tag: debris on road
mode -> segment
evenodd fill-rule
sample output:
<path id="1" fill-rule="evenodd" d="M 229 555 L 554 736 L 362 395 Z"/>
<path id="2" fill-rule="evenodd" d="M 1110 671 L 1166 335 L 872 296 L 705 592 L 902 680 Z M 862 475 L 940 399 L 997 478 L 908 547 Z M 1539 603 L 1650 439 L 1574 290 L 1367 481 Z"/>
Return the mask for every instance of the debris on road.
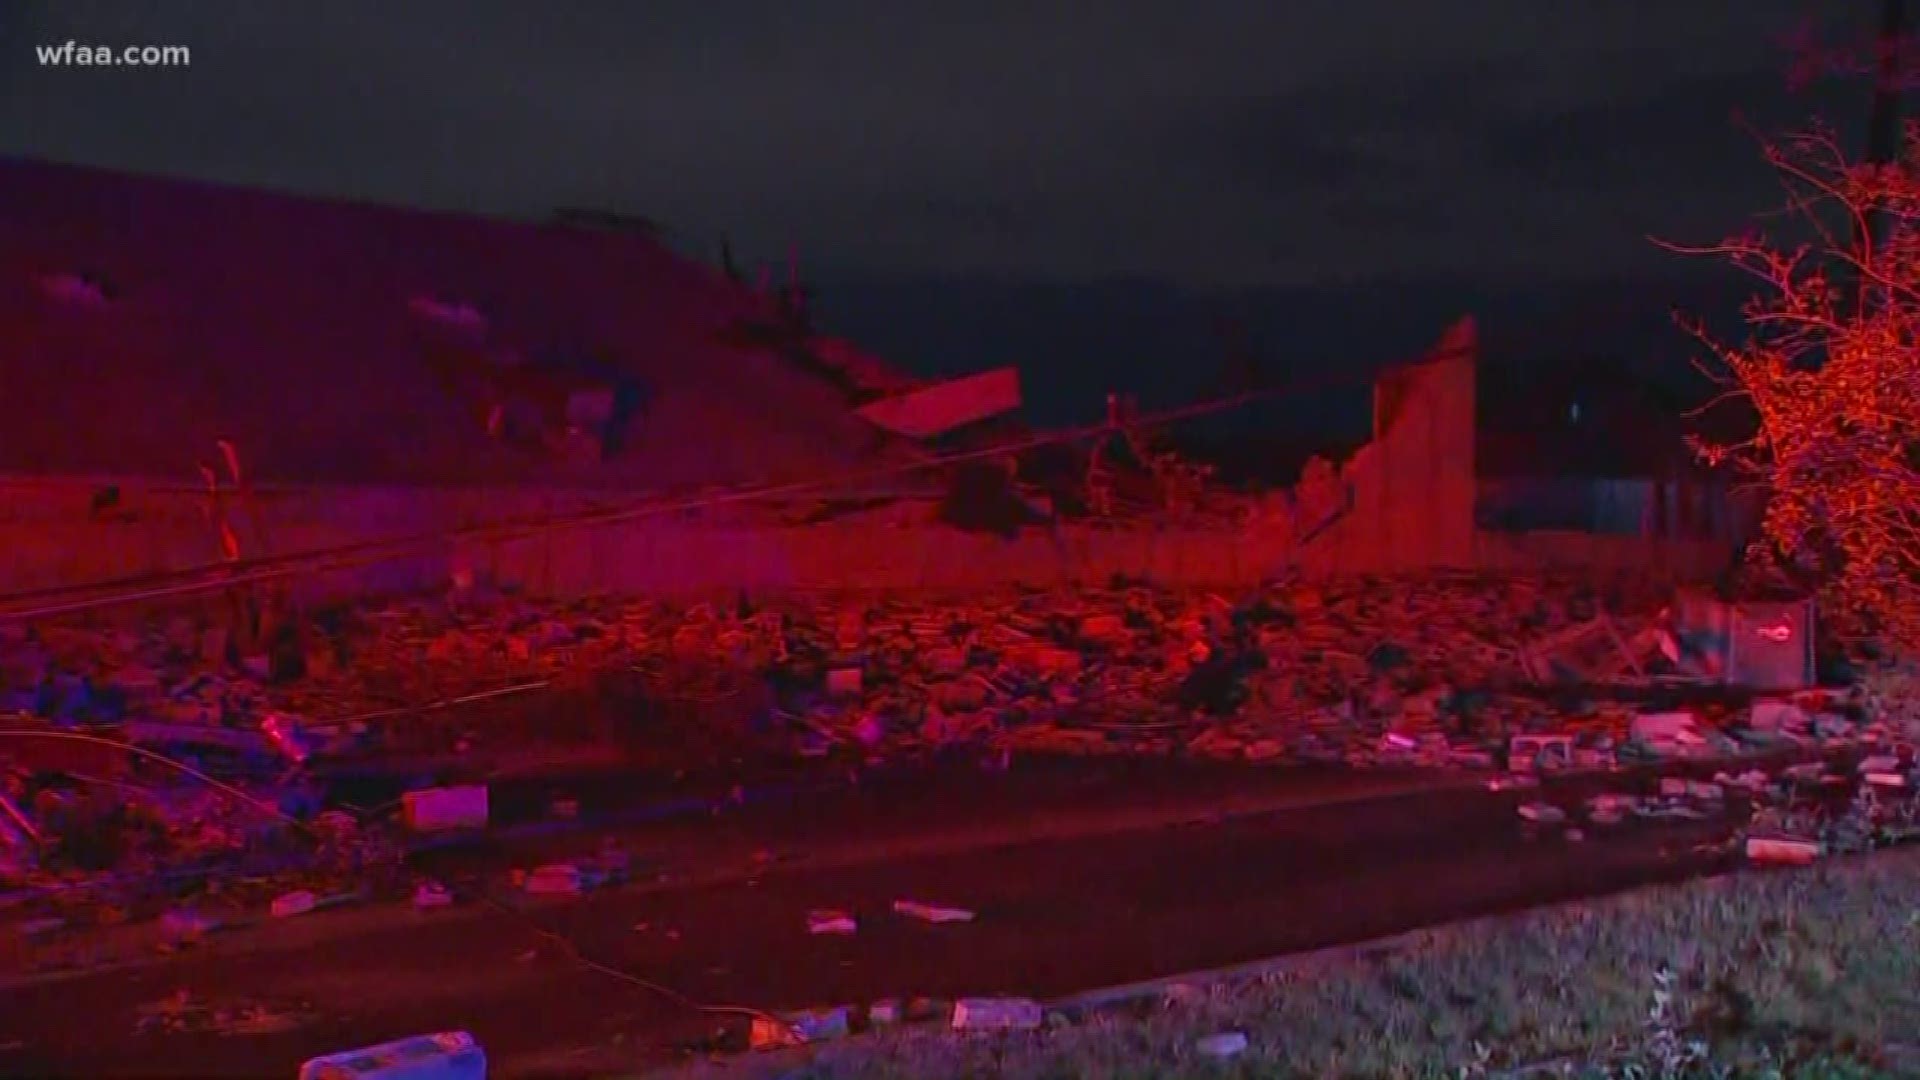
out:
<path id="1" fill-rule="evenodd" d="M 1598 825 L 1611 825 L 1618 824 L 1628 816 L 1636 812 L 1639 806 L 1639 800 L 1632 796 L 1619 794 L 1607 793 L 1592 797 L 1587 803 L 1589 820 Z"/>
<path id="2" fill-rule="evenodd" d="M 954 1003 L 951 1025 L 955 1030 L 986 1031 L 1032 1030 L 1041 1026 L 1044 1018 L 1043 1008 L 1038 1002 L 1027 998 L 1003 998 L 974 997 L 960 999 Z"/>
<path id="3" fill-rule="evenodd" d="M 200 999 L 184 987 L 159 1000 L 142 1005 L 136 1014 L 135 1031 L 174 1034 L 210 1033 L 225 1035 L 254 1035 L 273 1034 L 297 1029 L 316 1019 L 307 1005 L 281 1006 L 254 1002 L 241 1005 L 219 1005 Z M 369 1075 L 378 1077 L 379 1073 L 347 1073 L 348 1076 Z"/>
<path id="4" fill-rule="evenodd" d="M 925 922 L 939 924 L 972 922 L 976 913 L 966 909 L 933 905 L 909 900 L 896 900 L 892 906 L 894 912 Z"/>
<path id="5" fill-rule="evenodd" d="M 1535 802 L 1521 805 L 1518 809 L 1519 815 L 1527 821 L 1538 824 L 1557 824 L 1566 821 L 1566 812 L 1557 807 L 1547 803 Z"/>
<path id="6" fill-rule="evenodd" d="M 1218 1033 L 1200 1038 L 1196 1043 L 1195 1049 L 1201 1056 L 1216 1059 L 1224 1059 L 1234 1057 L 1247 1050 L 1249 1046 L 1249 1039 L 1243 1032 L 1232 1031 Z"/>
<path id="7" fill-rule="evenodd" d="M 1537 777 L 1525 775 L 1496 777 L 1488 780 L 1485 785 L 1487 790 L 1495 793 L 1514 790 L 1526 790 L 1540 787 L 1540 782 Z"/>
<path id="8" fill-rule="evenodd" d="M 833 910 L 817 910 L 809 912 L 807 921 L 809 933 L 816 935 L 850 935 L 857 933 L 857 921 L 849 913 Z"/>
<path id="9" fill-rule="evenodd" d="M 1816 841 L 1793 838 L 1749 836 L 1745 844 L 1746 855 L 1751 861 L 1792 865 L 1810 865 L 1823 855 L 1823 845 Z"/>
<path id="10" fill-rule="evenodd" d="M 1551 735 L 1515 735 L 1510 742 L 1508 752 L 1509 768 L 1516 773 L 1571 767 L 1575 761 L 1575 749 L 1573 736 L 1555 734 Z"/>
<path id="11" fill-rule="evenodd" d="M 524 891 L 531 895 L 580 895 L 586 888 L 586 878 L 579 866 L 569 863 L 558 863 L 541 866 L 527 875 L 524 884 Z"/>
<path id="12" fill-rule="evenodd" d="M 797 1046 L 804 1041 L 795 1027 L 790 1022 L 762 1017 L 755 1017 L 751 1020 L 748 1036 L 748 1049 L 756 1051 L 778 1050 Z"/>
<path id="13" fill-rule="evenodd" d="M 196 941 L 219 928 L 220 922 L 190 909 L 170 909 L 163 914 L 160 921 L 161 932 L 167 940 L 178 943 Z"/>
<path id="14" fill-rule="evenodd" d="M 458 786 L 420 789 L 405 792 L 402 797 L 402 818 L 408 829 L 418 832 L 435 832 L 453 830 L 480 830 L 486 827 L 489 816 L 489 790 L 484 783 Z"/>
<path id="15" fill-rule="evenodd" d="M 397 1040 L 377 1045 L 316 1057 L 303 1063 L 298 1074 L 299 1080 L 471 1080 L 486 1080 L 487 1060 L 484 1050 L 469 1032 L 454 1031 Z"/>
<path id="16" fill-rule="evenodd" d="M 39 894 L 34 914 L 86 918 L 118 907 L 151 918 L 185 893 L 171 883 L 123 896 L 119 883 L 190 868 L 202 890 L 222 880 L 219 903 L 255 910 L 279 893 L 373 888 L 404 901 L 397 832 L 484 829 L 492 820 L 483 776 L 577 760 L 677 771 L 750 756 L 815 760 L 836 771 L 959 751 L 1004 764 L 1017 754 L 1138 754 L 1286 765 L 1517 770 L 1490 787 L 1518 790 L 1540 774 L 1751 751 L 1861 744 L 1887 754 L 1920 738 L 1920 683 L 1910 671 L 1874 672 L 1853 689 L 1776 693 L 1748 704 L 1699 690 L 1711 680 L 1645 646 L 1673 629 L 1669 590 L 1630 579 L 1434 573 L 1365 579 L 1282 579 L 1229 595 L 1128 581 L 952 596 L 802 595 L 680 605 L 642 599 L 542 602 L 475 587 L 365 607 L 305 612 L 280 597 L 248 597 L 253 625 L 241 625 L 223 603 L 129 626 L 103 620 L 0 626 L 0 712 L 16 715 L 0 745 L 0 888 Z M 320 776 L 333 768 L 429 779 L 375 814 L 356 809 Z M 1911 754 L 1897 768 L 1866 773 L 1885 791 L 1912 780 Z M 296 642 L 303 662 L 273 662 L 261 641 Z M 579 815 L 578 799 L 560 799 L 554 816 Z M 1691 686 L 1685 707 L 1662 697 Z"/>
<path id="17" fill-rule="evenodd" d="M 829 1009 L 804 1010 L 784 1015 L 781 1019 L 787 1022 L 791 1031 L 804 1043 L 825 1042 L 847 1037 L 851 1032 L 850 1012 L 843 1006 Z"/>

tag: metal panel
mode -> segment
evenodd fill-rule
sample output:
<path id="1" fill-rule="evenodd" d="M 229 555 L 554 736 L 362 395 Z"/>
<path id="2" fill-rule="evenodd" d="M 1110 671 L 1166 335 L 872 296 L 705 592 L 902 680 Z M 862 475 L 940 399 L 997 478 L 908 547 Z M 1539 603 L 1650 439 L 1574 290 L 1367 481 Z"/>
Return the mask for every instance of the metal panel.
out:
<path id="1" fill-rule="evenodd" d="M 1804 688 L 1814 683 L 1814 603 L 1810 600 L 1787 602 L 1744 602 L 1733 605 L 1729 642 L 1728 683 L 1753 690 L 1778 691 Z"/>
<path id="2" fill-rule="evenodd" d="M 913 438 L 929 438 L 969 423 L 1018 409 L 1022 401 L 1017 369 L 1006 367 L 951 381 L 872 403 L 857 410 L 862 417 L 886 430 Z"/>

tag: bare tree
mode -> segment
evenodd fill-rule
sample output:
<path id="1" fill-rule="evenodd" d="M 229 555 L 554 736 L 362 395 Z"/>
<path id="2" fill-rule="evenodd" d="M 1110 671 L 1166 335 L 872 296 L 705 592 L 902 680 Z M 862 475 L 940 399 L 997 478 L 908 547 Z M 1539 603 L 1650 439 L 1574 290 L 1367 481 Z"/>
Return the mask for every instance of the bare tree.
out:
<path id="1" fill-rule="evenodd" d="M 1920 170 L 1913 165 L 1920 147 L 1920 126 L 1907 124 L 1892 160 L 1851 160 L 1831 132 L 1817 129 L 1765 143 L 1765 155 L 1788 189 L 1788 215 L 1771 233 L 1758 229 L 1709 248 L 1675 248 L 1722 257 L 1760 283 L 1761 290 L 1745 307 L 1746 341 L 1729 343 L 1691 326 L 1711 355 L 1710 373 L 1753 410 L 1753 433 L 1743 440 L 1696 443 L 1707 461 L 1737 465 L 1761 483 L 1769 495 L 1762 542 L 1753 555 L 1818 582 L 1842 632 L 1920 651 Z"/>

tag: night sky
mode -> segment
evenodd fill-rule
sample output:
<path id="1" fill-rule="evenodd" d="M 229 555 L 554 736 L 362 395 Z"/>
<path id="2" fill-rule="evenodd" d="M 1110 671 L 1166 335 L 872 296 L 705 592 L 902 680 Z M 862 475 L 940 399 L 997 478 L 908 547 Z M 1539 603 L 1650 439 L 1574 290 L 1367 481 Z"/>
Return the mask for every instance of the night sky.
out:
<path id="1" fill-rule="evenodd" d="M 1416 352 L 1454 313 L 1477 311 L 1490 344 L 1528 354 L 1686 347 L 1663 321 L 1667 305 L 1719 303 L 1707 272 L 1651 247 L 1646 235 L 1716 239 L 1778 201 L 1778 189 L 1733 114 L 1772 130 L 1821 112 L 1857 142 L 1866 124 L 1867 87 L 1788 94 L 1783 37 L 1818 13 L 1831 34 L 1870 34 L 1878 5 L 1861 0 L 1105 0 L 1101 3 L 899 3 L 894 0 L 538 2 L 143 3 L 133 0 L 58 0 L 1 7 L 0 152 L 418 206 L 537 218 L 556 206 L 590 206 L 660 219 L 685 248 L 711 258 L 724 232 L 744 259 L 780 259 L 796 248 L 830 326 L 925 374 L 1019 363 L 1041 420 L 1088 416 L 1109 384 L 1169 402 L 1205 393 L 1222 354 L 1221 325 L 1239 322 L 1278 379 L 1375 364 Z M 189 45 L 188 69 L 41 69 L 31 47 L 74 39 L 93 44 Z"/>

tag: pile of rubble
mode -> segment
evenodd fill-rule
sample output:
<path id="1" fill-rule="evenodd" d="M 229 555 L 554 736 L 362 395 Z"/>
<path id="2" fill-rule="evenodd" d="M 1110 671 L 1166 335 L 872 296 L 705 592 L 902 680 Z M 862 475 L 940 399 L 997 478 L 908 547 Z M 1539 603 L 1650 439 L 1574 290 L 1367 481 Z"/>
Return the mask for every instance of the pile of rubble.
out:
<path id="1" fill-rule="evenodd" d="M 356 611 L 315 613 L 237 639 L 217 617 L 179 616 L 158 626 L 0 626 L 0 776 L 0 851 L 46 850 L 59 833 L 58 873 L 215 863 L 323 848 L 339 870 L 369 861 L 369 837 L 342 814 L 319 838 L 313 823 L 326 807 L 310 780 L 314 762 L 536 748 L 564 738 L 603 742 L 606 731 L 570 723 L 583 698 L 519 693 L 517 711 L 493 724 L 479 709 L 433 707 L 523 691 L 622 684 L 640 717 L 620 735 L 645 740 L 663 716 L 793 755 L 891 761 L 958 747 L 994 759 L 1017 753 L 1185 755 L 1219 759 L 1416 767 L 1607 767 L 1626 757 L 1701 757 L 1779 745 L 1809 745 L 1873 735 L 1912 693 L 1894 686 L 1788 711 L 1700 703 L 1689 713 L 1650 711 L 1648 695 L 1684 684 L 1661 626 L 1668 593 L 1638 583 L 1426 574 L 1398 579 L 1275 582 L 1237 595 L 1171 591 L 1136 584 L 951 597 L 790 597 L 677 606 L 638 599 L 545 604 L 472 589 Z M 16 859 L 0 873 L 20 885 L 31 869 Z M 304 882 L 322 896 L 340 881 Z"/>
<path id="2" fill-rule="evenodd" d="M 1129 586 L 947 598 L 809 598 L 676 608 L 646 601 L 543 605 L 504 598 L 413 602 L 299 626 L 293 656 L 235 656 L 225 634 L 184 620 L 149 633 L 36 628 L 4 644 L 0 709 L 71 727 L 117 726 L 151 742 L 186 734 L 162 725 L 230 732 L 232 747 L 264 746 L 263 724 L 274 715 L 306 741 L 420 739 L 419 726 L 374 723 L 379 714 L 528 683 L 619 672 L 638 677 L 660 707 L 701 710 L 787 731 L 798 749 L 896 753 L 970 742 L 1011 750 L 1186 752 L 1225 757 L 1302 757 L 1440 764 L 1501 744 L 1511 734 L 1559 724 L 1564 708 L 1526 689 L 1537 680 L 1537 659 L 1525 646 L 1609 613 L 1626 637 L 1641 637 L 1663 599 L 1657 593 L 1603 595 L 1579 583 L 1461 576 L 1341 583 L 1281 582 L 1234 597 Z M 1582 729 L 1619 738 L 1632 710 L 1601 708 Z"/>

